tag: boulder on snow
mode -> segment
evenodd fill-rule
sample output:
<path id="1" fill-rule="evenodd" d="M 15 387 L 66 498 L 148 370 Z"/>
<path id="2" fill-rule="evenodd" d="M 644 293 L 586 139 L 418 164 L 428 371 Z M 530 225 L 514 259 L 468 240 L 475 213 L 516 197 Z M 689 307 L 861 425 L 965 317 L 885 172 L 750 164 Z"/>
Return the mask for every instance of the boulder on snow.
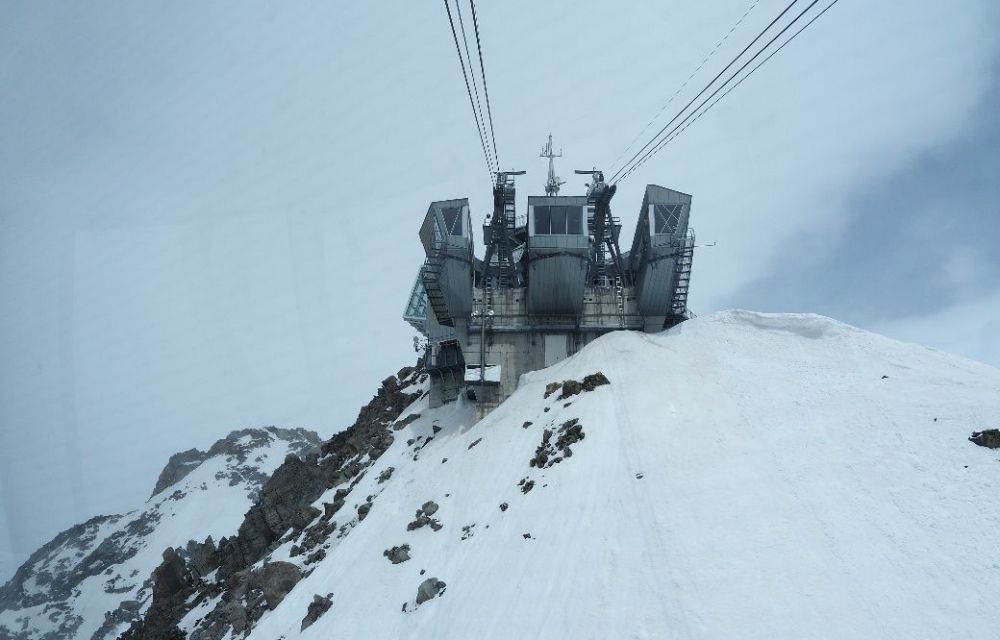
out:
<path id="1" fill-rule="evenodd" d="M 421 583 L 418 589 L 416 600 L 416 604 L 419 605 L 443 593 L 446 586 L 444 582 L 432 577 L 427 579 Z"/>
<path id="2" fill-rule="evenodd" d="M 252 573 L 250 579 L 250 585 L 260 589 L 263 593 L 268 609 L 272 610 L 276 608 L 284 598 L 294 587 L 301 578 L 301 572 L 297 566 L 289 562 L 275 561 L 266 564 Z"/>
<path id="3" fill-rule="evenodd" d="M 969 437 L 969 440 L 977 445 L 993 449 L 1000 448 L 1000 429 L 987 429 L 987 430 L 975 432 Z"/>
<path id="4" fill-rule="evenodd" d="M 304 630 L 311 625 L 320 617 L 330 609 L 332 605 L 332 593 L 322 596 L 318 594 L 314 595 L 313 601 L 309 604 L 306 614 L 301 623 L 300 630 Z"/>
<path id="5" fill-rule="evenodd" d="M 383 555 L 389 559 L 392 564 L 398 564 L 406 561 L 410 559 L 409 553 L 410 547 L 407 543 L 399 546 L 395 546 L 383 552 Z"/>

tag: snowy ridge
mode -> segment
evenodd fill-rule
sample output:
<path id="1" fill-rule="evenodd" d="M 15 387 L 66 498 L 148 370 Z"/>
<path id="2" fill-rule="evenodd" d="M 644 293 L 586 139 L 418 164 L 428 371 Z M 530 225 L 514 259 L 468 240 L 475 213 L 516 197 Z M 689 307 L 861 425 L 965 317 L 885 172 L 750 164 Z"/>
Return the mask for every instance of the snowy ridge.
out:
<path id="1" fill-rule="evenodd" d="M 298 454 L 319 444 L 319 439 L 312 431 L 270 428 L 238 430 L 216 443 L 208 452 L 195 452 L 199 457 L 196 463 L 188 463 L 180 479 L 161 488 L 139 509 L 122 515 L 100 516 L 68 530 L 37 551 L 0 591 L 0 639 L 72 638 L 91 639 L 115 638 L 149 606 L 152 584 L 150 577 L 168 547 L 183 548 L 189 539 L 219 538 L 234 533 L 266 477 L 290 454 Z"/>
<path id="2" fill-rule="evenodd" d="M 388 638 L 747 638 L 802 637 L 889 638 L 996 637 L 1000 614 L 992 602 L 999 590 L 1000 454 L 968 442 L 970 432 L 1000 423 L 1000 371 L 950 355 L 876 336 L 823 317 L 734 311 L 698 318 L 660 335 L 610 333 L 559 365 L 524 376 L 518 392 L 481 423 L 472 425 L 470 408 L 457 404 L 430 412 L 420 399 L 407 413 L 417 415 L 358 483 L 345 510 L 371 503 L 365 518 L 332 544 L 274 610 L 266 612 L 249 634 L 252 639 L 355 637 Z M 545 398 L 547 385 L 601 371 L 611 383 L 561 399 L 559 389 Z M 584 437 L 569 444 L 569 456 L 555 442 L 578 424 Z M 437 595 L 417 605 L 418 591 L 429 579 Z M 328 595 L 330 608 L 307 625 L 305 618 Z M 439 530 L 418 523 L 429 501 Z M 408 559 L 394 564 L 386 554 L 405 545 Z M 548 429 L 551 454 L 538 464 Z M 290 560 L 290 541 L 273 557 Z M 197 631 L 197 616 L 190 616 L 186 631 Z"/>
<path id="3" fill-rule="evenodd" d="M 478 424 L 464 401 L 429 410 L 424 377 L 409 367 L 387 379 L 353 426 L 315 448 L 271 466 L 251 508 L 246 494 L 224 523 L 200 520 L 228 501 L 228 479 L 204 494 L 212 509 L 175 518 L 177 531 L 146 535 L 144 615 L 126 634 L 129 639 L 170 640 L 377 638 L 947 638 L 995 638 L 1000 619 L 994 596 L 1000 592 L 1000 500 L 1000 451 L 970 442 L 969 434 L 1000 426 L 1000 371 L 962 358 L 877 336 L 821 316 L 730 311 L 693 319 L 657 336 L 623 331 L 606 335 L 554 367 L 524 375 L 516 393 Z M 129 519 L 97 518 L 77 528 L 64 548 L 110 538 Z M 185 503 L 170 496 L 203 483 L 207 461 L 150 499 L 162 513 Z M 209 536 L 230 536 L 204 553 L 185 544 Z M 9 611 L 0 615 L 0 638 L 15 638 Z M 104 622 L 88 618 L 71 637 L 92 638 L 91 630 Z M 186 452 L 173 461 L 180 475 L 191 465 Z M 71 603 L 80 617 L 102 608 L 84 609 L 79 596 Z M 114 619 L 114 634 L 128 626 Z"/>

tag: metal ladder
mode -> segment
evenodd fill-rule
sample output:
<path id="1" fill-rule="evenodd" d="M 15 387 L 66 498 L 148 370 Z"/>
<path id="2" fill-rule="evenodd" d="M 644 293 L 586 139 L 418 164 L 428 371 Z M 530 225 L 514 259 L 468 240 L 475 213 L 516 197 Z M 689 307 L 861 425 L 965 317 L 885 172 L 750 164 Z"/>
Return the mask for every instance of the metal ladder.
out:
<path id="1" fill-rule="evenodd" d="M 445 259 L 445 254 L 442 243 L 435 242 L 430 253 L 425 260 L 422 271 L 422 279 L 429 303 L 433 310 L 439 324 L 447 326 L 453 326 L 453 320 L 450 315 L 441 286 L 440 281 Z"/>
<path id="2" fill-rule="evenodd" d="M 685 315 L 690 282 L 693 259 L 693 251 L 695 243 L 695 236 L 692 229 L 682 240 L 675 268 L 676 269 L 671 306 L 671 312 L 675 318 L 681 318 Z"/>

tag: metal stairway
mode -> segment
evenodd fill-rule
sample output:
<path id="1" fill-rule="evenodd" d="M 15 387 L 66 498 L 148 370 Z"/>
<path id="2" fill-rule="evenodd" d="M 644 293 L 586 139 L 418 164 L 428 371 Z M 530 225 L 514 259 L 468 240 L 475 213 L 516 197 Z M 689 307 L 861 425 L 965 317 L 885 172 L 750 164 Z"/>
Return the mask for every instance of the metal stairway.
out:
<path id="1" fill-rule="evenodd" d="M 683 319 L 687 308 L 687 302 L 693 259 L 693 251 L 695 243 L 695 235 L 693 230 L 689 230 L 688 234 L 681 240 L 677 258 L 671 306 L 671 312 L 675 320 L 679 321 Z"/>
<path id="2" fill-rule="evenodd" d="M 450 315 L 441 285 L 440 280 L 442 276 L 445 258 L 446 258 L 443 243 L 435 242 L 430 253 L 425 260 L 421 274 L 423 283 L 429 303 L 439 324 L 446 326 L 454 326 L 454 322 Z"/>

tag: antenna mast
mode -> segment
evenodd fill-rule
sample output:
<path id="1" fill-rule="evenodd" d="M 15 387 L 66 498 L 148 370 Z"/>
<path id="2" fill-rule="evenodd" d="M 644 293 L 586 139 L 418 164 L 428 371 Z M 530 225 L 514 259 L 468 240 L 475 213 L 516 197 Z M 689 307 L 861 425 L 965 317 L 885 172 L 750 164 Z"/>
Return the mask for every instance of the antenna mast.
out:
<path id="1" fill-rule="evenodd" d="M 553 158 L 562 157 L 562 148 L 558 154 L 553 153 L 552 142 L 552 136 L 550 132 L 546 146 L 545 144 L 539 156 L 548 159 L 548 175 L 545 187 L 545 192 L 547 196 L 557 196 L 560 189 L 560 185 L 566 183 L 555 175 Z"/>

